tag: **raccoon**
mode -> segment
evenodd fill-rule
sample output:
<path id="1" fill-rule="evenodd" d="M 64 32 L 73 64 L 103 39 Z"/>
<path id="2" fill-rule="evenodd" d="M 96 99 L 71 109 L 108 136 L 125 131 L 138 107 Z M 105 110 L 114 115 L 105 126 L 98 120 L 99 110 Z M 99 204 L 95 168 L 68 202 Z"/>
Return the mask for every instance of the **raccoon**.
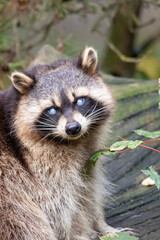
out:
<path id="1" fill-rule="evenodd" d="M 91 168 L 87 176 L 84 176 L 84 169 L 88 162 L 90 157 L 102 144 L 103 136 L 108 128 L 109 120 L 115 105 L 114 100 L 109 89 L 103 81 L 97 70 L 97 52 L 91 47 L 86 47 L 77 59 L 71 60 L 59 60 L 49 65 L 37 65 L 22 72 L 12 72 L 11 79 L 13 86 L 8 90 L 0 92 L 0 198 L 0 240 L 7 240 L 94 240 L 107 233 L 114 233 L 121 230 L 115 229 L 106 224 L 103 215 L 103 206 L 102 195 L 104 191 L 102 184 L 103 179 L 101 171 L 101 161 L 97 162 L 95 167 Z"/>

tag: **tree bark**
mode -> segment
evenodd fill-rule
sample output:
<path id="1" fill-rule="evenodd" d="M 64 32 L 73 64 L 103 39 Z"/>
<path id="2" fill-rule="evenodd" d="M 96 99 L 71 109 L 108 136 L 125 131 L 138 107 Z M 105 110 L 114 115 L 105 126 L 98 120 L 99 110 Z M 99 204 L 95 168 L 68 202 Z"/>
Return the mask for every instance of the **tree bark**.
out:
<path id="1" fill-rule="evenodd" d="M 110 38 L 109 42 L 113 43 L 120 52 L 128 57 L 133 57 L 135 56 L 134 51 L 134 43 L 136 35 L 136 25 L 133 20 L 132 15 L 134 14 L 138 19 L 140 14 L 142 5 L 142 1 L 134 1 L 137 3 L 133 3 L 134 2 L 130 0 L 131 1 L 123 1 L 119 4 L 116 15 L 115 14 L 114 20 L 112 24 Z M 135 63 L 129 63 L 122 61 L 107 45 L 106 54 L 102 64 L 102 68 L 104 72 L 108 71 L 108 72 L 117 76 L 126 76 L 130 77 L 134 76 L 135 70 Z"/>

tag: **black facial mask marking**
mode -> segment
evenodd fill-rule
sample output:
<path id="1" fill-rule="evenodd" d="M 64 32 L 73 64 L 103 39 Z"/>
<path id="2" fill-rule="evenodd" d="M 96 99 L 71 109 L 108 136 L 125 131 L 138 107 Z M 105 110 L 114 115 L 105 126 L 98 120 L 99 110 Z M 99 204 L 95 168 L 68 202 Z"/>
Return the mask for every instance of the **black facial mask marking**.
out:
<path id="1" fill-rule="evenodd" d="M 45 109 L 47 110 L 44 110 L 38 119 L 35 124 L 38 131 L 40 131 L 42 134 L 51 133 L 53 132 L 53 128 L 54 130 L 57 126 L 59 119 L 61 115 L 60 111 L 57 109 L 56 108 L 56 113 L 53 115 L 52 116 L 49 112 L 49 109 Z"/>
<path id="2" fill-rule="evenodd" d="M 85 103 L 81 106 L 76 105 L 76 110 L 78 110 L 83 116 L 93 119 L 96 124 L 97 121 L 97 123 L 101 120 L 105 120 L 108 115 L 107 111 L 106 110 L 103 105 L 104 104 L 102 104 L 91 98 L 87 97 L 85 97 Z"/>
<path id="3" fill-rule="evenodd" d="M 76 111 L 80 112 L 83 116 L 91 119 L 91 124 L 89 128 L 96 125 L 99 125 L 100 122 L 105 120 L 109 115 L 109 113 L 103 105 L 104 104 L 100 103 L 93 99 L 89 97 L 83 96 L 75 99 L 75 100 L 72 104 L 67 97 L 64 92 L 61 92 L 61 99 L 62 103 L 61 108 L 53 107 L 47 109 L 43 111 L 39 118 L 38 119 L 35 124 L 36 125 L 36 129 L 44 135 L 51 133 L 53 134 L 53 136 L 51 135 L 48 136 L 49 138 L 54 137 L 54 128 L 56 130 L 60 117 L 63 115 L 67 118 L 68 122 L 70 122 L 74 121 L 73 117 L 74 113 L 74 111 Z M 82 99 L 83 97 L 85 100 L 82 106 L 78 104 L 78 99 Z M 58 137 L 56 132 L 55 140 L 57 138 L 61 138 L 62 140 L 61 136 Z M 51 108 L 53 108 L 57 111 L 55 111 Z M 65 133 L 65 128 L 64 131 Z"/>

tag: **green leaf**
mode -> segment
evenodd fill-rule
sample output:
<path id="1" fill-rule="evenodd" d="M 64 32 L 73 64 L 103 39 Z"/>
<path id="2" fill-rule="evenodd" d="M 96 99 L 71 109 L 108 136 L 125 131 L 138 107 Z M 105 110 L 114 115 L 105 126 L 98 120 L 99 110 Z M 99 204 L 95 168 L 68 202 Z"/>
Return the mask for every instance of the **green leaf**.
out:
<path id="1" fill-rule="evenodd" d="M 126 232 L 121 232 L 116 234 L 118 235 L 116 237 L 106 236 L 101 237 L 100 240 L 139 240 L 139 238 L 131 236 L 130 237 L 130 233 Z"/>
<path id="2" fill-rule="evenodd" d="M 158 173 L 154 170 L 152 166 L 149 167 L 150 170 L 140 170 L 146 175 L 150 175 L 150 178 L 154 181 L 156 186 L 157 186 L 158 190 L 160 190 L 160 175 L 158 175 Z"/>
<path id="3" fill-rule="evenodd" d="M 149 138 L 156 138 L 160 137 L 160 131 L 156 131 L 152 132 L 141 130 L 134 130 L 135 133 L 142 136 Z"/>
<path id="4" fill-rule="evenodd" d="M 133 149 L 134 149 L 143 143 L 143 141 L 137 140 L 133 141 L 128 141 L 128 148 Z"/>
<path id="5" fill-rule="evenodd" d="M 108 149 L 101 149 L 97 151 L 90 157 L 90 158 L 88 162 L 88 163 L 84 169 L 84 174 L 86 175 L 89 171 L 92 166 L 95 166 L 96 162 L 101 155 L 115 155 L 116 153 L 117 152 L 113 152 Z"/>
<path id="6" fill-rule="evenodd" d="M 90 160 L 95 164 L 98 158 L 102 155 L 113 155 L 116 153 L 114 152 L 113 152 L 108 149 L 104 150 L 105 149 L 101 149 L 97 151 L 91 156 Z"/>
<path id="7" fill-rule="evenodd" d="M 121 150 L 125 149 L 128 145 L 128 141 L 119 141 L 114 143 L 110 146 L 110 150 Z"/>
<path id="8" fill-rule="evenodd" d="M 137 147 L 143 143 L 143 141 L 135 140 L 136 141 L 129 140 L 131 141 L 121 141 L 115 142 L 115 143 L 111 145 L 110 149 L 111 151 L 114 150 L 122 150 L 126 148 L 127 147 L 131 149 L 133 149 Z"/>

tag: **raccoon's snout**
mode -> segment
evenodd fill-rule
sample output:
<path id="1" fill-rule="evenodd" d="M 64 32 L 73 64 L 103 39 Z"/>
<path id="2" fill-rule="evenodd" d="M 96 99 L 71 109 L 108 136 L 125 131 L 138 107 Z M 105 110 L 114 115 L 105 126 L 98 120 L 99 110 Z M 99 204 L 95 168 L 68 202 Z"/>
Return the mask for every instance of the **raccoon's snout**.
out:
<path id="1" fill-rule="evenodd" d="M 68 123 L 66 126 L 65 130 L 68 135 L 73 135 L 71 136 L 79 134 L 81 130 L 81 126 L 80 123 L 76 122 L 71 122 L 73 123 Z"/>

